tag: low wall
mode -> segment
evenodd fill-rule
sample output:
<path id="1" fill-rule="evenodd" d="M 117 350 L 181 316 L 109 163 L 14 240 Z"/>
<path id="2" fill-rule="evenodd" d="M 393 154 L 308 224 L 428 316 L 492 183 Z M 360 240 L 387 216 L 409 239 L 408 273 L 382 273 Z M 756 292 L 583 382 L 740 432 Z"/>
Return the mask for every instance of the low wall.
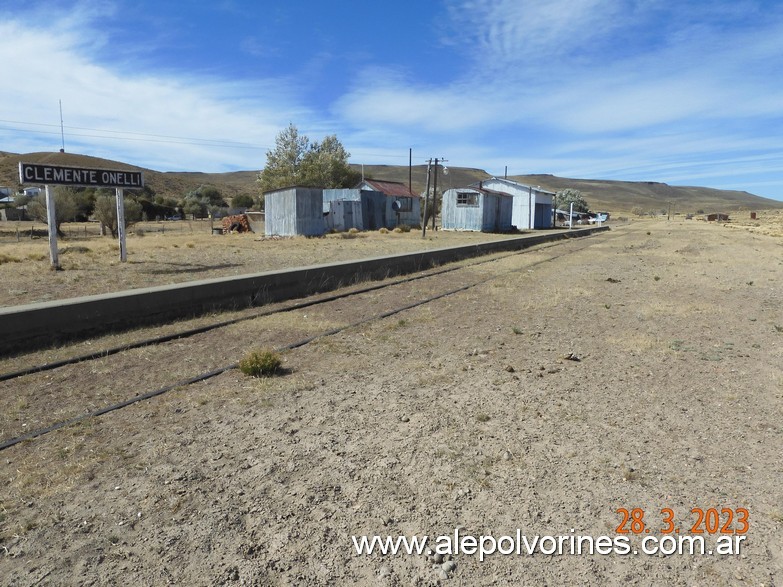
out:
<path id="1" fill-rule="evenodd" d="M 594 227 L 558 232 L 542 232 L 515 238 L 470 245 L 277 271 L 272 271 L 226 278 L 219 278 L 41 303 L 0 308 L 0 354 L 15 354 L 75 339 L 82 339 L 108 332 L 161 323 L 223 309 L 237 309 L 329 291 L 351 283 L 416 272 L 461 259 L 502 251 L 519 250 L 541 243 L 584 236 L 609 229 L 607 227 Z"/>

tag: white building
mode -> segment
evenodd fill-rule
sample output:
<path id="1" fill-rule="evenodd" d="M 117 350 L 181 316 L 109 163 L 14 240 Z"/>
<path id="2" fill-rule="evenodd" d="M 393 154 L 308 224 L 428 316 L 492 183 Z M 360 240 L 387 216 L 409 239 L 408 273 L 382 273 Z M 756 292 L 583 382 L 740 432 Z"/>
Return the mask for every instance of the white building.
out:
<path id="1" fill-rule="evenodd" d="M 556 193 L 545 190 L 538 186 L 531 186 L 510 180 L 493 177 L 471 185 L 471 186 L 511 195 L 513 198 L 511 224 L 519 230 L 551 228 L 553 224 L 553 204 Z"/>

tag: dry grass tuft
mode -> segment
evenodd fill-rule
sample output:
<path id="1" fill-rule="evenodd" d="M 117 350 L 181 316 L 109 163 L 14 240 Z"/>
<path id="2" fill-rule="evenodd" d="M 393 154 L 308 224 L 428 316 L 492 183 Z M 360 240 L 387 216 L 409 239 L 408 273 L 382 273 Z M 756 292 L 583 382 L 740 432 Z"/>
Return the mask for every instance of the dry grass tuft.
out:
<path id="1" fill-rule="evenodd" d="M 239 363 L 239 369 L 246 375 L 254 377 L 266 377 L 274 375 L 278 373 L 282 365 L 282 359 L 279 353 L 270 349 L 261 349 L 249 352 Z"/>

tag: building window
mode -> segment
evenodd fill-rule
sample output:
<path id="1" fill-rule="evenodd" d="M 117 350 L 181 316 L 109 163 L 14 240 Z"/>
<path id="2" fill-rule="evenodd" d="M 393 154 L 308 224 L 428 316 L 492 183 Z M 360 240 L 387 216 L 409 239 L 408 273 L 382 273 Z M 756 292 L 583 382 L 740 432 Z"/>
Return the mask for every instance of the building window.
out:
<path id="1" fill-rule="evenodd" d="M 399 212 L 411 212 L 413 208 L 412 203 L 412 199 L 405 197 L 401 197 L 397 199 L 400 203 Z"/>
<path id="2" fill-rule="evenodd" d="M 457 206 L 465 206 L 478 207 L 478 193 L 472 192 L 457 192 Z"/>

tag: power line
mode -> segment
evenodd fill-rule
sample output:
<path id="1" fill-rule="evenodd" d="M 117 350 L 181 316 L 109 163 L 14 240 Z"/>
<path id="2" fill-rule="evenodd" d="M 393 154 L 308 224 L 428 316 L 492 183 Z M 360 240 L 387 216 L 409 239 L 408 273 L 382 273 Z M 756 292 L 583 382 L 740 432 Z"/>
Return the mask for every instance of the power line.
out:
<path id="1" fill-rule="evenodd" d="M 110 136 L 69 132 L 69 136 L 135 141 L 144 141 L 161 143 L 184 144 L 249 149 L 270 149 L 270 146 L 257 145 L 224 139 L 206 139 L 191 137 L 183 137 L 167 135 L 160 135 L 130 131 L 121 131 L 115 130 L 65 126 L 64 129 L 83 131 L 88 131 L 119 135 L 135 135 L 133 136 Z M 5 126 L 0 129 L 18 132 L 25 132 L 39 134 L 60 134 L 60 132 L 53 131 L 37 130 Z M 57 125 L 0 119 L 0 123 L 17 124 L 50 128 L 60 128 Z"/>
<path id="2" fill-rule="evenodd" d="M 64 129 L 71 131 L 89 131 L 87 132 L 68 132 L 69 136 L 73 137 L 170 144 L 219 147 L 225 148 L 268 151 L 275 148 L 267 145 L 258 145 L 226 139 L 209 139 L 171 135 L 164 135 L 132 131 L 58 125 L 14 120 L 0 119 L 0 123 L 46 128 L 51 130 L 38 130 L 8 126 L 0 126 L 0 130 L 45 135 L 60 135 L 64 145 Z M 396 155 L 388 153 L 362 153 L 366 157 L 377 157 L 383 159 L 407 159 L 409 155 Z M 91 134 L 96 132 L 101 134 Z"/>

